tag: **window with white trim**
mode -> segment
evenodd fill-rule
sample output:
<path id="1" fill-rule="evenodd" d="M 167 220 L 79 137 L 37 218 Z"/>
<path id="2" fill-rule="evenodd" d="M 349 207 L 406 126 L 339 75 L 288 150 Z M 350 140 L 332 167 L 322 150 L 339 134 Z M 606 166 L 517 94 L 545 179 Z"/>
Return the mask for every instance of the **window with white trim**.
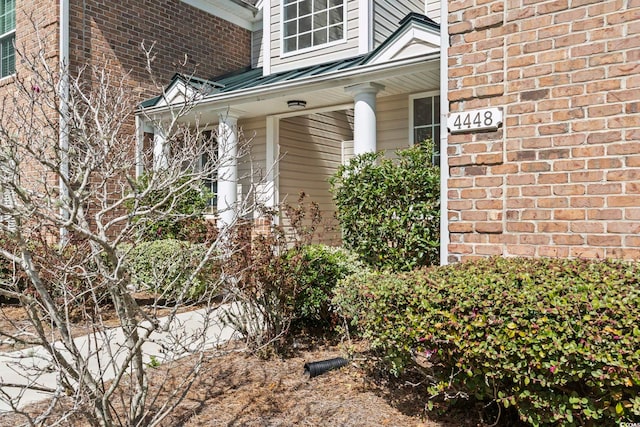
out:
<path id="1" fill-rule="evenodd" d="M 200 166 L 201 170 L 211 170 L 210 174 L 203 179 L 203 188 L 205 192 L 209 193 L 211 197 L 208 202 L 209 208 L 212 213 L 215 208 L 217 203 L 217 187 L 218 179 L 217 168 L 214 170 L 216 166 L 218 145 L 215 133 L 211 130 L 202 131 L 201 137 L 203 144 L 207 144 L 207 148 L 202 153 L 200 157 Z"/>
<path id="2" fill-rule="evenodd" d="M 440 95 L 429 96 L 412 98 L 412 109 L 413 113 L 412 122 L 412 136 L 414 144 L 418 144 L 428 139 L 432 140 L 434 145 L 434 152 L 432 160 L 432 164 L 439 165 L 440 161 Z"/>
<path id="3" fill-rule="evenodd" d="M 0 0 L 0 78 L 6 77 L 15 73 L 15 4 L 15 0 Z"/>
<path id="4" fill-rule="evenodd" d="M 345 20 L 346 0 L 282 0 L 282 19 L 283 25 L 282 50 L 285 54 L 309 49 L 341 41 L 345 39 Z"/>

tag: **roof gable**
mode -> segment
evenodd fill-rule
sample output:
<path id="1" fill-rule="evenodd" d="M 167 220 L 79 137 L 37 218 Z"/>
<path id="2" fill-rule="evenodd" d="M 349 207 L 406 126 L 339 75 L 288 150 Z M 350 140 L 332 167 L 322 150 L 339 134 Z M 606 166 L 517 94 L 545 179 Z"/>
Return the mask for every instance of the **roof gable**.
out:
<path id="1" fill-rule="evenodd" d="M 386 62 L 414 57 L 440 51 L 440 34 L 438 24 L 426 16 L 415 13 L 411 13 L 400 22 L 401 26 L 381 45 L 370 55 L 366 62 L 368 64 L 378 64 Z"/>
<path id="2" fill-rule="evenodd" d="M 225 86 L 215 82 L 191 76 L 187 77 L 178 73 L 174 75 L 170 83 L 164 91 L 162 95 L 146 100 L 141 103 L 140 107 L 144 108 L 154 106 L 166 106 L 174 104 L 195 101 L 201 99 L 217 90 Z"/>

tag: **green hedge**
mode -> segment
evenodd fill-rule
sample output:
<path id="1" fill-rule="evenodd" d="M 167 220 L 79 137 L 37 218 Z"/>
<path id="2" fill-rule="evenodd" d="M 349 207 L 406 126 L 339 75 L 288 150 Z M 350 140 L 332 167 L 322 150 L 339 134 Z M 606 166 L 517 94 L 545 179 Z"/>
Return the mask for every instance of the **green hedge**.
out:
<path id="1" fill-rule="evenodd" d="M 382 157 L 383 153 L 368 153 L 354 157 L 347 165 L 342 165 L 330 180 L 332 194 L 337 207 L 336 215 L 339 220 L 345 247 L 357 253 L 361 259 L 376 268 L 388 268 L 398 271 L 407 271 L 419 266 L 439 264 L 440 226 L 440 169 L 431 164 L 433 145 L 428 141 L 397 152 L 398 158 L 394 160 Z"/>
<path id="2" fill-rule="evenodd" d="M 217 287 L 219 279 L 219 269 L 214 261 L 214 256 L 198 274 L 193 274 L 207 253 L 207 246 L 174 239 L 165 239 L 146 242 L 142 242 L 129 249 L 126 258 L 127 269 L 131 275 L 132 284 L 137 288 L 147 290 L 156 293 L 169 300 L 183 299 L 194 300 L 204 296 L 207 291 L 213 291 Z"/>
<path id="3" fill-rule="evenodd" d="M 331 303 L 335 287 L 339 281 L 365 268 L 356 255 L 343 248 L 333 247 L 320 244 L 312 244 L 289 250 L 285 256 L 285 262 L 287 274 L 294 278 L 295 290 L 294 314 L 296 322 L 305 326 L 318 327 L 330 327 L 333 320 L 333 310 Z"/>
<path id="4" fill-rule="evenodd" d="M 640 421 L 640 264 L 609 261 L 504 258 L 493 258 L 480 261 L 400 274 L 370 273 L 348 278 L 337 288 L 335 301 L 371 341 L 373 346 L 384 353 L 392 371 L 398 372 L 409 362 L 413 353 L 433 362 L 437 368 L 436 379 L 428 391 L 433 395 L 442 395 L 452 389 L 463 390 L 481 400 L 495 400 L 505 407 L 516 406 L 522 420 L 534 425 L 614 425 L 617 421 Z M 457 373 L 449 384 L 451 372 Z"/>

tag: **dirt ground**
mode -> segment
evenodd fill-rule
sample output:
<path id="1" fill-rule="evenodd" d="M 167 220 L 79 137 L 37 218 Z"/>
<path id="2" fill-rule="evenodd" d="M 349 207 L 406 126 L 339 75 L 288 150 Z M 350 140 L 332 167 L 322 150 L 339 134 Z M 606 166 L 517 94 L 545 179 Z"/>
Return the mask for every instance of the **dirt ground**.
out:
<path id="1" fill-rule="evenodd" d="M 224 355 L 210 357 L 201 367 L 201 374 L 172 415 L 160 424 L 165 427 L 253 426 L 317 426 L 364 427 L 377 426 L 400 427 L 437 427 L 484 426 L 477 415 L 463 408 L 434 417 L 427 417 L 424 411 L 424 397 L 413 387 L 400 381 L 390 382 L 373 378 L 364 361 L 352 361 L 346 366 L 312 378 L 304 374 L 304 363 L 345 356 L 342 345 L 313 344 L 286 358 L 272 358 L 265 360 L 238 350 L 231 343 L 222 349 Z M 193 360 L 184 360 L 169 366 L 150 368 L 150 384 L 164 383 L 167 392 L 191 367 Z M 13 414 L 0 416 L 0 427 L 22 426 L 26 418 Z M 60 425 L 79 427 L 88 425 L 80 413 Z M 26 412 L 35 411 L 42 407 L 35 406 Z"/>
<path id="2" fill-rule="evenodd" d="M 200 367 L 199 375 L 176 410 L 161 423 L 163 427 L 230 426 L 338 426 L 458 427 L 485 426 L 476 408 L 462 406 L 438 415 L 425 412 L 426 395 L 424 386 L 416 387 L 410 384 L 420 381 L 412 378 L 394 380 L 375 374 L 366 352 L 366 343 L 352 343 L 350 363 L 345 367 L 311 378 L 304 374 L 304 363 L 348 356 L 345 345 L 304 337 L 293 344 L 291 354 L 286 357 L 272 357 L 266 360 L 243 351 L 240 343 L 229 343 L 222 348 L 209 353 Z M 189 374 L 195 363 L 194 358 L 181 360 L 177 363 L 149 368 L 152 393 L 158 393 L 158 402 L 165 400 L 167 393 L 174 392 L 183 378 Z M 4 306 L 0 310 L 0 331 L 19 326 L 27 329 L 22 308 Z M 0 427 L 25 425 L 26 418 L 15 414 L 0 415 Z M 80 411 L 60 425 L 82 427 L 88 424 Z M 0 346 L 0 351 L 13 351 L 16 347 L 6 343 Z M 42 406 L 29 408 L 27 412 L 38 413 Z"/>

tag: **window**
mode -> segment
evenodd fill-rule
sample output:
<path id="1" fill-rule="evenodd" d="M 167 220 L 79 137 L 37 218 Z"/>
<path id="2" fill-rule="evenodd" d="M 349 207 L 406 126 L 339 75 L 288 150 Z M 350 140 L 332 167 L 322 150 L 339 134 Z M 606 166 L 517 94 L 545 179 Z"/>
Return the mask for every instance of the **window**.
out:
<path id="1" fill-rule="evenodd" d="M 15 0 L 0 0 L 0 78 L 8 76 L 15 72 L 15 49 L 14 45 L 15 39 Z"/>
<path id="2" fill-rule="evenodd" d="M 283 52 L 287 53 L 299 51 L 344 40 L 345 32 L 345 0 L 284 0 L 282 5 L 283 27 Z"/>
<path id="3" fill-rule="evenodd" d="M 432 164 L 439 165 L 440 161 L 440 95 L 419 97 L 412 98 L 412 107 L 413 115 L 412 119 L 413 143 L 418 144 L 428 139 L 432 140 L 434 144 L 434 154 L 432 160 Z"/>
<path id="4" fill-rule="evenodd" d="M 216 208 L 217 198 L 217 151 L 218 147 L 217 140 L 213 131 L 209 130 L 202 132 L 202 137 L 203 144 L 207 144 L 206 149 L 202 151 L 200 158 L 200 164 L 201 170 L 209 170 L 210 172 L 203 180 L 203 190 L 213 196 L 209 200 L 208 204 L 212 212 Z"/>

